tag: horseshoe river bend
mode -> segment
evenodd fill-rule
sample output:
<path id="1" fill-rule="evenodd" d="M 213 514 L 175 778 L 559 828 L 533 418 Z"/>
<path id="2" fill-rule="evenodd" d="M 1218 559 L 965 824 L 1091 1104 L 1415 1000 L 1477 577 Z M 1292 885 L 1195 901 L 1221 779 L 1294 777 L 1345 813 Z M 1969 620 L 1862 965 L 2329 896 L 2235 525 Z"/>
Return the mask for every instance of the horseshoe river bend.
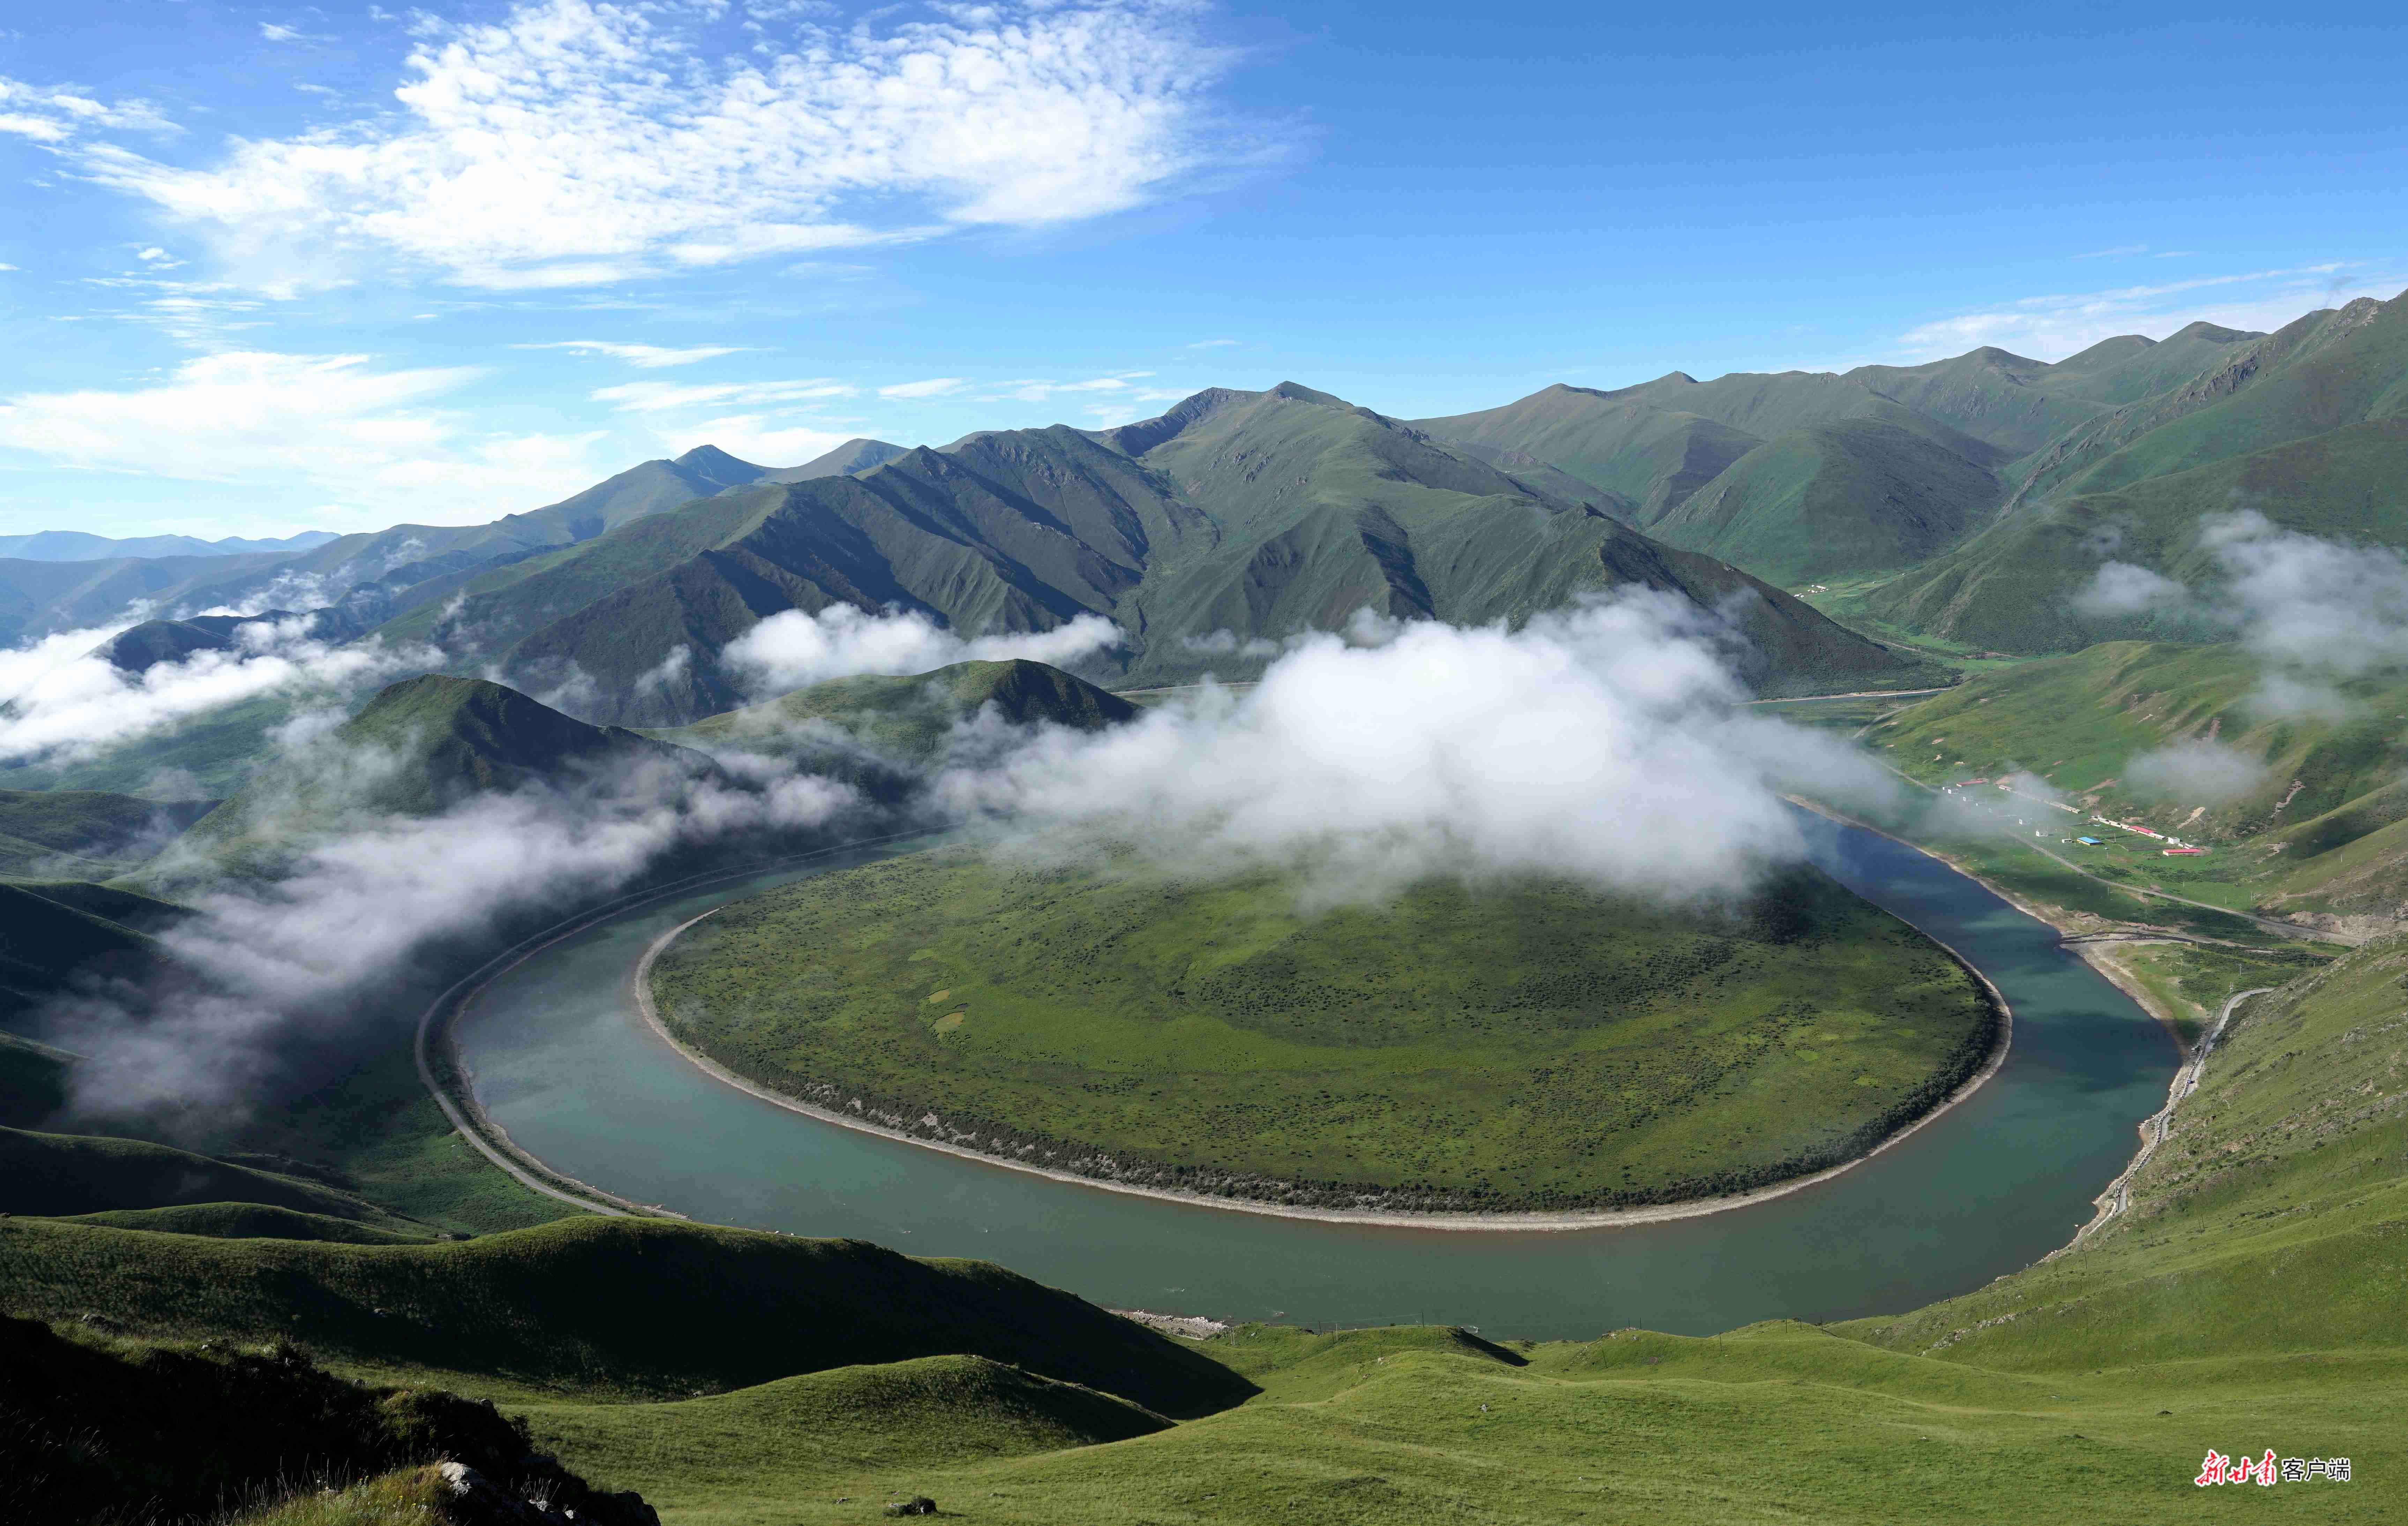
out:
<path id="1" fill-rule="evenodd" d="M 2028 1264 L 2069 1241 L 2137 1146 L 2137 1124 L 2161 1105 L 2179 1058 L 2164 1029 L 2036 921 L 1947 865 L 1875 833 L 1815 820 L 1816 862 L 1848 886 L 1955 950 L 1992 982 L 2013 1009 L 2013 1043 L 2000 1070 L 1958 1104 L 1848 1172 L 1784 1196 L 1702 1216 L 1587 1230 L 1469 1232 L 1302 1220 L 1137 1196 L 1025 1173 L 804 1116 L 739 1092 L 699 1071 L 646 1029 L 632 999 L 631 972 L 653 939 L 717 905 L 863 861 L 868 852 L 751 875 L 638 905 L 547 946 L 487 984 L 454 1019 L 451 1037 L 479 1101 L 516 1145 L 559 1173 L 704 1221 L 877 1242 L 910 1254 L 984 1259 L 1111 1306 L 1228 1317 L 1342 1324 L 1448 1323 L 1478 1327 L 1493 1338 L 1587 1338 L 1627 1325 L 1701 1335 L 1768 1318 L 1835 1319 L 1901 1311 L 1965 1291 Z"/>

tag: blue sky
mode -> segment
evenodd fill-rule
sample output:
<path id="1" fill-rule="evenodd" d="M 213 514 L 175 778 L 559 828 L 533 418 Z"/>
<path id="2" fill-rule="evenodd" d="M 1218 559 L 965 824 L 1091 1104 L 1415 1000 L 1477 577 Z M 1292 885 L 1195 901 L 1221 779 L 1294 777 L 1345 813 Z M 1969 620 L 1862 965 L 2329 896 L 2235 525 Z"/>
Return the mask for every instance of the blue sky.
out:
<path id="1" fill-rule="evenodd" d="M 2114 332 L 2165 333 L 2196 317 L 2264 328 L 2340 298 L 2408 287 L 2403 29 L 2371 7 L 1652 7 L 1137 3 L 852 7 L 800 2 L 245 7 L 133 2 L 15 9 L 0 34 L 0 529 L 223 535 L 474 521 L 542 504 L 636 461 L 710 440 L 768 465 L 794 464 L 853 434 L 938 444 L 977 427 L 1125 423 L 1199 387 L 1300 381 L 1408 418 L 1492 405 L 1558 381 L 1609 388 L 1657 375 L 1925 360 L 1987 342 L 2052 359 Z"/>

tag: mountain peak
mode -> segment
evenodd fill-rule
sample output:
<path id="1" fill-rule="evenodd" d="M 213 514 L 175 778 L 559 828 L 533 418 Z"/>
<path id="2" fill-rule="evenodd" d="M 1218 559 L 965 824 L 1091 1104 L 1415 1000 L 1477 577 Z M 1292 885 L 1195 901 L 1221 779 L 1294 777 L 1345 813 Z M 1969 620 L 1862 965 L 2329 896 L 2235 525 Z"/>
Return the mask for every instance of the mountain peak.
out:
<path id="1" fill-rule="evenodd" d="M 1348 406 L 1343 399 L 1293 382 L 1283 381 L 1270 389 L 1268 395 L 1285 399 L 1326 405 Z"/>
<path id="2" fill-rule="evenodd" d="M 1253 400 L 1263 394 L 1217 387 L 1205 389 L 1180 401 L 1161 416 L 1096 432 L 1095 439 L 1127 456 L 1136 457 L 1182 433 L 1189 425 L 1228 406 Z"/>
<path id="3" fill-rule="evenodd" d="M 2202 320 L 2194 322 L 2168 337 L 2167 342 L 2184 338 L 2195 338 L 2218 343 L 2236 343 L 2265 337 L 2261 332 L 2238 330 L 2217 325 Z"/>
<path id="4" fill-rule="evenodd" d="M 713 445 L 706 443 L 693 448 L 673 459 L 672 465 L 712 478 L 750 479 L 761 475 L 765 469 L 736 457 Z"/>

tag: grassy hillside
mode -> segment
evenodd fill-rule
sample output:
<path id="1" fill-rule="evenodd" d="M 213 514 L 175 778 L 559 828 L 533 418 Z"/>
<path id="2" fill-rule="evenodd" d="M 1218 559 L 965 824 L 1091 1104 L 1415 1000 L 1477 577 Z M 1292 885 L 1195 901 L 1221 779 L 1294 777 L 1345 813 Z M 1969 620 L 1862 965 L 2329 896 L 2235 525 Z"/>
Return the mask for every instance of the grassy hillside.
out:
<path id="1" fill-rule="evenodd" d="M 1091 731 L 1135 717 L 1136 706 L 1110 692 L 1040 662 L 1014 660 L 958 663 L 923 674 L 902 677 L 863 676 L 834 680 L 795 691 L 763 704 L 710 716 L 690 727 L 649 732 L 660 740 L 700 749 L 733 748 L 841 765 L 841 758 L 831 758 L 831 727 L 847 742 L 900 762 L 921 764 L 939 758 L 955 727 L 992 704 L 999 718 L 1016 725 L 1053 724 Z"/>
<path id="2" fill-rule="evenodd" d="M 1356 607 L 1463 623 L 1520 622 L 1587 592 L 1637 584 L 1732 611 L 1752 649 L 1744 675 L 1767 694 L 1936 683 L 1935 670 L 1845 631 L 1779 591 L 1706 555 L 1666 548 L 1596 509 L 1535 501 L 1507 475 L 1341 400 L 1286 383 L 1265 394 L 1208 394 L 1160 420 L 1112 432 L 1211 508 L 1223 531 L 1217 541 L 1189 541 L 1160 558 L 1132 598 L 1146 632 L 1271 634 L 1340 625 Z M 1127 682 L 1167 682 L 1253 670 L 1225 655 L 1153 639 L 1129 667 Z"/>
<path id="3" fill-rule="evenodd" d="M 607 1460 L 613 1477 L 670 1480 L 687 1504 L 745 1505 L 783 1495 L 839 1493 L 842 1481 L 934 1467 L 949 1469 L 1115 1442 L 1169 1431 L 1172 1422 L 1125 1399 L 978 1356 L 946 1355 L 814 1373 L 726 1393 L 682 1401 L 647 1404 L 537 1404 L 523 1413 L 544 1447 L 566 1455 Z"/>
<path id="4" fill-rule="evenodd" d="M 325 1509 L 375 1501 L 383 1523 L 449 1519 L 428 1465 L 441 1459 L 462 1461 L 523 1498 L 540 1492 L 595 1526 L 637 1526 L 650 1516 L 594 1491 L 550 1459 L 531 1454 L 525 1429 L 484 1405 L 442 1393 L 369 1389 L 323 1373 L 290 1342 L 254 1352 L 161 1349 L 106 1335 L 87 1323 L 69 1339 L 31 1320 L 0 1319 L 0 1511 L 16 1526 L 92 1526 L 139 1521 L 153 1526 L 220 1521 L 251 1501 L 291 1494 Z M 343 1486 L 401 1464 L 407 1480 Z"/>
<path id="5" fill-rule="evenodd" d="M 1915 563 L 1955 543 L 1985 520 L 2003 492 L 1993 468 L 2001 453 L 1898 408 L 1785 434 L 1752 451 L 1650 527 L 1656 538 L 1724 559 L 1781 585 Z"/>
<path id="6" fill-rule="evenodd" d="M 949 852 L 912 856 L 811 880 L 724 909 L 673 944 L 652 976 L 666 1021 L 697 1047 L 765 1086 L 956 1143 L 1115 1180 L 1340 1206 L 1488 1208 L 1651 1203 L 1759 1186 L 1850 1158 L 1932 1105 L 1982 1061 L 1993 1040 L 1992 1010 L 1973 980 L 1919 935 L 1810 871 L 1768 888 L 1738 915 L 1682 915 L 1555 884 L 1475 891 L 1426 883 L 1377 906 L 1300 911 L 1301 883 L 1269 875 L 1187 881 L 1136 867 L 1044 871 Z"/>
<path id="7" fill-rule="evenodd" d="M 2123 446 L 2242 387 L 2274 352 L 2297 349 L 2292 340 L 2194 324 L 2158 344 L 2136 335 L 2112 339 L 2053 365 L 1987 348 L 1919 367 L 1866 367 L 1845 373 L 1732 374 L 1703 383 L 1680 373 L 1610 393 L 1557 385 L 1499 409 L 1418 423 L 1432 434 L 1489 453 L 1520 453 L 1640 501 L 1636 522 L 1660 540 L 1705 552 L 1777 583 L 1852 578 L 1909 567 L 1949 550 L 2003 502 L 2037 501 Z M 1950 633 L 1885 605 L 1865 612 L 1916 632 Z M 1698 449 L 1708 439 L 1722 452 L 1718 460 Z"/>
<path id="8" fill-rule="evenodd" d="M 2284 1519 L 2372 1522 L 2395 1518 L 2408 1385 L 2408 1291 L 2398 1275 L 2399 1237 L 2408 1222 L 2408 1031 L 2397 1019 L 2408 942 L 2369 946 L 2241 1008 L 2161 1147 L 2133 1179 L 2129 1207 L 2076 1250 L 1928 1309 L 1825 1328 L 1777 1320 L 1706 1339 L 1619 1330 L 1593 1341 L 1536 1345 L 1433 1328 L 1316 1334 L 1260 1324 L 1172 1349 L 1181 1394 L 1197 1373 L 1219 1373 L 1216 1400 L 1168 1430 L 1111 1389 L 1096 1393 L 975 1345 L 968 1324 L 878 1365 L 831 1363 L 818 1336 L 852 1334 L 862 1267 L 896 1270 L 957 1311 L 959 1278 L 1010 1293 L 1028 1285 L 967 1263 L 910 1263 L 864 1247 L 673 1226 L 586 1223 L 461 1245 L 366 1247 L 203 1241 L 12 1220 L 0 1223 L 0 1300 L 96 1312 L 150 1332 L 286 1330 L 348 1361 L 469 1363 L 462 1386 L 523 1404 L 536 1444 L 599 1484 L 641 1490 L 673 1526 L 774 1526 L 876 1519 L 883 1501 L 927 1493 L 949 1514 L 1036 1526 L 1103 1526 L 1142 1520 L 1542 1523 L 1580 1519 L 1663 1522 L 2022 1521 L 2070 1511 L 2087 1521 L 2150 1526 L 2212 1507 Z M 2209 1453 L 2351 1461 L 2349 1482 L 2324 1476 L 2204 1494 L 2192 1481 Z M 1072 1350 L 1096 1343 L 1083 1304 L 1038 1291 L 1018 1307 L 1019 1346 Z M 781 1274 L 819 1291 L 811 1317 L 765 1318 L 764 1290 Z M 313 1504 L 312 1526 L 380 1521 L 366 1490 Z M 466 1331 L 416 1324 L 394 1288 L 460 1311 Z M 698 1397 L 796 1352 L 810 1374 Z M 499 1266 L 575 1251 L 543 1276 L 511 1278 Z M 714 1273 L 729 1257 L 775 1264 L 738 1277 Z M 89 1434 L 111 1443 L 129 1427 L 105 1413 Z M 371 1300 L 402 1331 L 368 1336 Z M 184 1379 L 190 1357 L 137 1357 Z M 593 1403 L 649 1387 L 661 1403 Z M 596 1312 L 656 1310 L 646 1321 Z"/>
<path id="9" fill-rule="evenodd" d="M 388 685 L 331 735 L 346 766 L 330 768 L 322 757 L 284 758 L 263 770 L 192 828 L 178 843 L 178 851 L 135 878 L 145 886 L 178 895 L 224 875 L 273 876 L 299 847 L 347 824 L 387 815 L 433 815 L 474 795 L 545 785 L 570 789 L 610 770 L 653 766 L 675 773 L 712 771 L 707 757 L 621 728 L 589 727 L 512 689 L 485 681 L 430 674 Z"/>
<path id="10" fill-rule="evenodd" d="M 693 1397 L 836 1368 L 944 1355 L 976 1355 L 1101 1391 L 1164 1415 L 1193 1416 L 1240 1402 L 1251 1389 L 1242 1379 L 1178 1343 L 984 1262 L 913 1260 L 865 1244 L 646 1220 L 583 1217 L 455 1244 L 375 1245 L 173 1235 L 23 1218 L 0 1221 L 0 1302 L 18 1316 L 67 1320 L 93 1308 L 146 1338 L 292 1339 L 354 1369 L 481 1376 L 526 1393 Z"/>
<path id="11" fill-rule="evenodd" d="M 1763 440 L 1759 435 L 1677 407 L 1651 405 L 1649 387 L 1607 393 L 1558 384 L 1505 407 L 1478 413 L 1415 421 L 1414 425 L 1448 441 L 1525 454 L 1616 496 L 1633 505 L 1634 522 L 1644 526 L 1662 517 Z"/>
<path id="12" fill-rule="evenodd" d="M 386 1228 L 323 1214 L 251 1202 L 222 1202 L 144 1208 L 125 1208 L 57 1216 L 62 1222 L 230 1240 L 273 1239 L 372 1245 L 421 1243 L 440 1237 L 426 1227 Z"/>
<path id="13" fill-rule="evenodd" d="M 126 907 L 165 911 L 161 901 L 74 883 L 0 883 L 0 921 L 11 935 L 0 948 L 0 1027 L 21 1028 L 43 1003 L 82 983 L 139 979 L 161 969 L 166 953 L 146 929 L 116 918 L 133 915 Z"/>
<path id="14" fill-rule="evenodd" d="M 1130 635 L 1126 651 L 1097 662 L 1132 685 L 1254 670 L 1261 662 L 1193 642 L 1219 632 L 1272 637 L 1340 626 L 1358 609 L 1469 622 L 1518 621 L 1581 593 L 1637 582 L 1721 607 L 1727 597 L 1759 649 L 1756 675 L 1778 693 L 1826 685 L 1912 686 L 1926 670 L 1708 557 L 1668 551 L 1530 474 L 1519 477 L 1328 395 L 1285 383 L 1266 393 L 1205 392 L 1156 420 L 1092 434 L 1065 427 L 975 434 L 942 451 L 910 450 L 858 473 L 756 483 L 476 575 L 455 607 L 425 605 L 385 627 L 394 637 L 478 640 L 519 684 L 547 689 L 582 674 L 581 714 L 649 727 L 678 724 L 742 705 L 747 675 L 724 669 L 718 652 L 770 613 L 838 604 L 917 611 L 967 634 L 1050 629 L 1084 613 L 1109 616 Z"/>
<path id="15" fill-rule="evenodd" d="M 109 792 L 64 790 L 0 790 L 0 876 L 18 878 L 107 878 L 147 858 L 214 806 L 212 800 L 166 804 Z"/>
<path id="16" fill-rule="evenodd" d="M 0 1029 L 0 1126 L 22 1128 L 36 1126 L 51 1117 L 65 1104 L 68 1095 L 68 1070 L 76 1058 L 71 1054 Z"/>
<path id="17" fill-rule="evenodd" d="M 2027 651 L 2064 650 L 2108 639 L 2155 635 L 2200 640 L 2221 634 L 2181 614 L 2101 615 L 2076 608 L 2073 597 L 2088 584 L 2111 545 L 2115 556 L 2210 590 L 2225 580 L 2201 533 L 2206 525 L 2240 508 L 2254 508 L 2280 525 L 2320 537 L 2398 547 L 2408 544 L 2390 508 L 2408 485 L 2408 416 L 2352 424 L 2309 439 L 2140 482 L 2118 492 L 2077 497 L 2050 511 L 2025 511 L 2004 519 L 1960 549 L 1843 605 L 1952 640 Z"/>
<path id="18" fill-rule="evenodd" d="M 1896 710 L 1866 730 L 1866 741 L 1902 772 L 1932 784 L 2023 768 L 2042 775 L 2082 809 L 2074 816 L 2047 812 L 2052 845 L 2109 879 L 2154 885 L 2235 908 L 2396 917 L 2408 900 L 2408 791 L 2401 785 L 2408 756 L 2396 718 L 2408 711 L 2408 687 L 2393 677 L 2349 684 L 2346 714 L 2283 714 L 2251 703 L 2261 679 L 2257 661 L 2237 646 L 2114 642 L 1974 678 L 1956 690 Z M 2125 778 L 2137 756 L 2209 736 L 2260 770 L 2230 798 L 2189 797 Z M 2143 825 L 2212 848 L 2204 857 L 2168 859 L 2152 840 L 2091 825 L 2093 813 Z M 2099 849 L 2055 844 L 2076 830 L 2109 840 Z"/>
<path id="19" fill-rule="evenodd" d="M 2395 546 L 2408 545 L 2393 509 L 2408 483 L 2408 296 L 2310 314 L 2279 333 L 2239 345 L 2216 368 L 2183 387 L 2134 405 L 2054 443 L 2026 467 L 2009 510 L 1991 528 L 1952 553 L 1835 607 L 1946 640 L 2017 651 L 2064 651 L 2110 638 L 2198 635 L 2143 617 L 2099 617 L 2074 610 L 2071 600 L 2108 554 L 2199 584 L 2223 581 L 2200 535 L 2203 523 L 2244 508 L 2304 534 Z"/>
<path id="20" fill-rule="evenodd" d="M 350 1192 L 312 1179 L 236 1164 L 139 1140 L 0 1129 L 0 1212 L 41 1216 L 75 1216 L 112 1210 L 142 1210 L 195 1205 L 256 1204 L 410 1233 L 409 1228 Z"/>
<path id="21" fill-rule="evenodd" d="M 1861 1321 L 1845 1332 L 1899 1351 L 1944 1350 L 1950 1361 L 2014 1372 L 2172 1364 L 2218 1388 L 2329 1389 L 2358 1379 L 2395 1388 L 2408 1373 L 2400 1346 L 2408 1332 L 2408 1294 L 2399 1275 L 2401 1236 L 2408 1231 L 2408 1101 L 2400 1079 L 2408 1062 L 2408 1033 L 2398 1018 L 2408 946 L 2397 936 L 2358 950 L 2243 1007 L 2210 1058 L 2200 1089 L 2180 1108 L 2170 1138 L 2132 1178 L 2130 1205 L 2081 1249 L 1976 1293 L 1894 1319 Z"/>

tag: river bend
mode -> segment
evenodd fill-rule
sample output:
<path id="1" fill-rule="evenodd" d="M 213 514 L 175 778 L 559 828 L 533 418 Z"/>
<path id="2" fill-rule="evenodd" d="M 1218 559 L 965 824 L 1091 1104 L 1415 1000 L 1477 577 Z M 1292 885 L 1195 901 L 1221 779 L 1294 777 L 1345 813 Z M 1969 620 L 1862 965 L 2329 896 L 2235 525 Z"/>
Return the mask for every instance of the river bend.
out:
<path id="1" fill-rule="evenodd" d="M 2034 920 L 1944 864 L 1876 834 L 1813 820 L 1818 863 L 1845 885 L 1955 949 L 1996 984 L 2014 1010 L 2014 1048 L 1992 1081 L 1928 1127 L 1837 1179 L 1753 1206 L 1698 1218 L 1584 1231 L 1463 1233 L 1292 1220 L 1137 1197 L 1024 1174 L 817 1121 L 746 1096 L 705 1076 L 644 1029 L 630 1001 L 628 972 L 653 937 L 715 905 L 863 860 L 844 857 L 733 881 L 632 910 L 552 946 L 492 983 L 456 1021 L 455 1041 L 480 1103 L 519 1146 L 562 1173 L 710 1222 L 872 1240 L 915 1255 L 976 1256 L 1113 1306 L 1291 1321 L 1462 1323 L 1502 1337 L 1587 1338 L 1625 1325 L 1703 1334 L 1773 1317 L 1828 1319 L 1907 1310 L 2021 1268 L 2069 1240 L 2137 1145 L 2136 1125 L 2160 1104 L 2179 1058 L 2164 1029 Z"/>

